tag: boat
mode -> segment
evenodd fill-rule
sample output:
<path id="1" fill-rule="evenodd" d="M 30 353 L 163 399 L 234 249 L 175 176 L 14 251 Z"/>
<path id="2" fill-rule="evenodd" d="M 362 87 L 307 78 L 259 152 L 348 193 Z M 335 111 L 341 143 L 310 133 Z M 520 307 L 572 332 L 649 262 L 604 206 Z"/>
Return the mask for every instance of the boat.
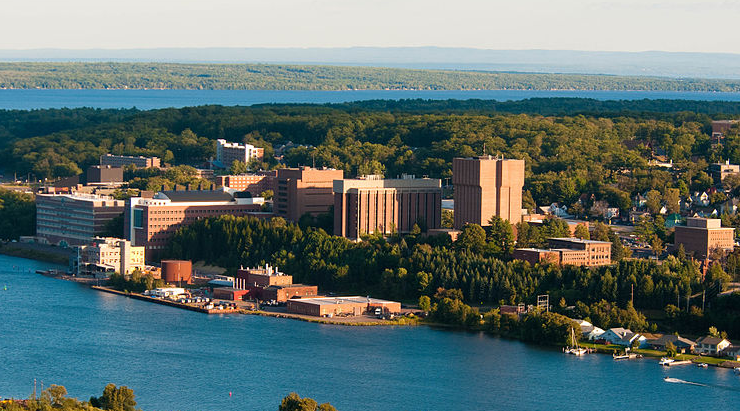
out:
<path id="1" fill-rule="evenodd" d="M 708 364 L 706 363 L 698 363 L 697 366 L 701 368 L 707 368 L 708 366 Z"/>
<path id="2" fill-rule="evenodd" d="M 578 341 L 575 335 L 575 332 L 573 328 L 571 328 L 571 342 L 574 346 L 568 346 L 563 349 L 563 353 L 579 356 L 586 354 L 589 350 L 578 345 Z"/>
<path id="3" fill-rule="evenodd" d="M 642 356 L 641 355 L 634 353 L 625 352 L 624 354 L 619 354 L 613 353 L 613 359 L 615 360 L 630 359 L 639 358 Z"/>
<path id="4" fill-rule="evenodd" d="M 666 366 L 670 365 L 672 363 L 676 361 L 672 358 L 662 357 L 659 362 L 659 365 Z"/>

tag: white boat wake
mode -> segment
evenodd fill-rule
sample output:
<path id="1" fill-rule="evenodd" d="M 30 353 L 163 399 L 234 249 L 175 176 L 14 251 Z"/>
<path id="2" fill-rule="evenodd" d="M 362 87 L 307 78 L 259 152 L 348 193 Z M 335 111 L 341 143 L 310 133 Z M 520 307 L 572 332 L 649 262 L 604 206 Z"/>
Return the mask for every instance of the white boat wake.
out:
<path id="1" fill-rule="evenodd" d="M 679 383 L 692 385 L 699 386 L 703 386 L 705 387 L 709 385 L 693 382 L 692 382 L 676 378 L 666 377 L 664 379 L 665 382 L 674 383 Z"/>

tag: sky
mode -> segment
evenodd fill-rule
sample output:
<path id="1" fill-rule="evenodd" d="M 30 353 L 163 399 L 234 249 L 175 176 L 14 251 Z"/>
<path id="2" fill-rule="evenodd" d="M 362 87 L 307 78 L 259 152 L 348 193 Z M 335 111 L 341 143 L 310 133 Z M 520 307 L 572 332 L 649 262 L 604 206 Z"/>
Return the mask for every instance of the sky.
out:
<path id="1" fill-rule="evenodd" d="M 740 53 L 740 33 L 737 28 L 740 21 L 740 0 L 621 0 L 247 0 L 2 0 L 4 18 L 0 27 L 0 49 L 24 49 L 47 48 L 82 49 L 99 48 L 112 49 L 176 47 L 291 47 L 416 46 L 466 47 L 488 49 L 531 49 L 621 51 L 645 51 L 649 50 Z"/>

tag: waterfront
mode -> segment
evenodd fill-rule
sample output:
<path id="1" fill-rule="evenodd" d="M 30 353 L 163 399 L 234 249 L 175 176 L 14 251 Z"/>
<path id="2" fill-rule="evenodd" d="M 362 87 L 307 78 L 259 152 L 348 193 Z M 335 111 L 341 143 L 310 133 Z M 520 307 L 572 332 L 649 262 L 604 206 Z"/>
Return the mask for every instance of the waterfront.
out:
<path id="1" fill-rule="evenodd" d="M 144 110 L 171 107 L 179 107 L 206 105 L 221 105 L 228 106 L 273 103 L 340 103 L 354 101 L 382 99 L 396 100 L 405 99 L 430 99 L 434 100 L 453 99 L 479 99 L 504 101 L 548 97 L 575 97 L 602 100 L 675 99 L 709 101 L 740 101 L 740 93 L 648 91 L 598 91 L 576 90 L 424 90 L 347 90 L 343 91 L 265 90 L 105 90 L 87 89 L 83 90 L 31 89 L 0 90 L 0 109 L 18 109 L 29 110 L 34 109 L 87 107 L 100 108 L 136 108 Z"/>
<path id="2" fill-rule="evenodd" d="M 562 355 L 557 349 L 546 349 L 484 335 L 421 327 L 354 327 L 332 326 L 258 316 L 206 315 L 99 292 L 75 283 L 52 279 L 33 272 L 52 265 L 0 255 L 0 286 L 8 285 L 7 291 L 0 291 L 0 320 L 3 324 L 0 341 L 0 397 L 30 395 L 34 377 L 47 384 L 64 384 L 73 396 L 97 395 L 108 381 L 133 388 L 143 411 L 194 410 L 273 410 L 290 390 L 334 405 L 340 410 L 593 410 L 618 410 L 628 404 L 643 409 L 692 409 L 710 404 L 720 409 L 735 409 L 740 391 L 740 378 L 730 370 L 689 366 L 662 368 L 655 359 L 613 361 L 609 355 L 590 355 L 582 358 Z M 663 382 L 664 376 L 703 385 Z"/>

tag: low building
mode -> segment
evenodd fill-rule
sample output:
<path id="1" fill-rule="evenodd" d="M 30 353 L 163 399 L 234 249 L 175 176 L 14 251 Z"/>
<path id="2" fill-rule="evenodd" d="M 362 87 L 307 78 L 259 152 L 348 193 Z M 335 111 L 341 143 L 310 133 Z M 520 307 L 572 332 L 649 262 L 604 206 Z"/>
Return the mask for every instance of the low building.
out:
<path id="1" fill-rule="evenodd" d="M 243 300 L 245 296 L 249 294 L 249 290 L 243 289 L 238 289 L 231 287 L 219 287 L 214 289 L 212 294 L 214 299 L 228 300 L 233 301 L 239 301 Z"/>
<path id="2" fill-rule="evenodd" d="M 111 220 L 121 215 L 124 210 L 124 201 L 105 196 L 79 193 L 75 194 L 36 194 L 37 230 L 37 236 L 44 238 L 51 244 L 55 244 L 73 246 L 90 244 L 94 238 L 99 236 L 104 232 L 106 224 Z"/>
<path id="3" fill-rule="evenodd" d="M 682 244 L 684 249 L 687 253 L 694 253 L 696 258 L 707 258 L 716 250 L 722 250 L 728 252 L 732 252 L 734 248 L 735 229 L 730 227 L 721 227 L 721 220 L 717 219 L 699 218 L 691 217 L 686 219 L 686 226 L 675 226 L 674 244 L 675 248 Z"/>
<path id="4" fill-rule="evenodd" d="M 157 168 L 161 167 L 160 159 L 157 157 L 129 156 L 107 154 L 100 157 L 100 165 L 105 166 L 120 167 L 124 167 L 128 165 L 133 165 L 139 168 L 150 168 L 152 167 Z"/>
<path id="5" fill-rule="evenodd" d="M 668 343 L 672 343 L 676 349 L 678 353 L 690 353 L 695 351 L 696 342 L 686 338 L 671 334 L 666 334 L 657 339 L 652 340 L 648 340 L 648 343 L 653 349 L 661 351 L 665 351 Z"/>
<path id="6" fill-rule="evenodd" d="M 318 287 L 314 285 L 294 284 L 288 285 L 276 285 L 260 288 L 258 295 L 258 299 L 264 301 L 275 301 L 281 303 L 286 302 L 293 298 L 297 298 L 314 297 L 318 296 Z"/>
<path id="7" fill-rule="evenodd" d="M 549 263 L 562 265 L 591 266 L 598 266 L 611 264 L 611 243 L 599 241 L 574 238 L 552 238 L 547 240 L 552 248 L 544 249 L 526 248 L 513 250 L 513 258 L 530 262 L 530 264 L 545 263 Z"/>
<path id="8" fill-rule="evenodd" d="M 263 301 L 274 301 L 279 303 L 283 303 L 292 298 L 299 297 L 312 297 L 318 295 L 318 287 L 313 285 L 293 284 L 292 280 L 292 276 L 280 272 L 277 267 L 273 267 L 267 264 L 263 267 L 251 268 L 246 269 L 242 268 L 238 269 L 234 280 L 235 288 L 248 290 L 247 295 L 251 298 Z"/>
<path id="9" fill-rule="evenodd" d="M 275 191 L 276 171 L 270 171 L 268 172 L 261 172 L 253 174 L 229 175 L 224 175 L 215 177 L 216 183 L 221 186 L 240 191 L 245 191 L 249 192 L 256 197 L 261 196 L 263 192 L 270 190 Z"/>
<path id="10" fill-rule="evenodd" d="M 267 264 L 263 267 L 247 268 L 239 268 L 236 273 L 236 278 L 246 280 L 246 285 L 250 285 L 262 287 L 292 285 L 292 276 L 280 272 L 278 268 Z"/>
<path id="11" fill-rule="evenodd" d="M 189 296 L 189 294 L 184 288 L 176 287 L 164 287 L 162 288 L 158 288 L 151 290 L 145 291 L 143 295 L 148 295 L 152 297 L 174 299 L 183 296 Z"/>
<path id="12" fill-rule="evenodd" d="M 345 316 L 359 316 L 367 313 L 374 314 L 377 308 L 384 314 L 399 313 L 401 310 L 400 302 L 396 302 L 356 296 L 350 297 L 321 297 L 313 298 L 293 299 L 287 300 L 287 309 L 290 313 L 307 315 L 324 317 Z"/>
<path id="13" fill-rule="evenodd" d="M 695 349 L 696 353 L 701 354 L 717 356 L 721 355 L 722 351 L 726 348 L 732 344 L 729 340 L 720 337 L 704 336 L 697 339 Z"/>
<path id="14" fill-rule="evenodd" d="M 547 263 L 556 264 L 560 264 L 560 253 L 556 250 L 529 248 L 524 248 L 520 249 L 515 249 L 512 256 L 515 259 L 526 261 L 533 265 Z"/>
<path id="15" fill-rule="evenodd" d="M 93 165 L 88 168 L 86 172 L 86 185 L 120 185 L 123 181 L 123 168 L 107 165 Z"/>
<path id="16" fill-rule="evenodd" d="M 735 175 L 740 174 L 740 165 L 730 164 L 729 160 L 727 160 L 723 163 L 716 163 L 710 164 L 709 168 L 710 174 L 716 184 L 721 184 L 725 177 L 731 175 Z"/>
<path id="17" fill-rule="evenodd" d="M 103 238 L 97 237 L 88 245 L 84 245 L 76 247 L 76 258 L 71 271 L 81 275 L 89 275 L 101 278 L 106 278 L 111 274 L 115 272 L 125 275 L 130 274 L 135 270 L 145 270 L 144 257 L 144 247 L 133 247 L 130 242 L 123 239 L 108 237 Z"/>

